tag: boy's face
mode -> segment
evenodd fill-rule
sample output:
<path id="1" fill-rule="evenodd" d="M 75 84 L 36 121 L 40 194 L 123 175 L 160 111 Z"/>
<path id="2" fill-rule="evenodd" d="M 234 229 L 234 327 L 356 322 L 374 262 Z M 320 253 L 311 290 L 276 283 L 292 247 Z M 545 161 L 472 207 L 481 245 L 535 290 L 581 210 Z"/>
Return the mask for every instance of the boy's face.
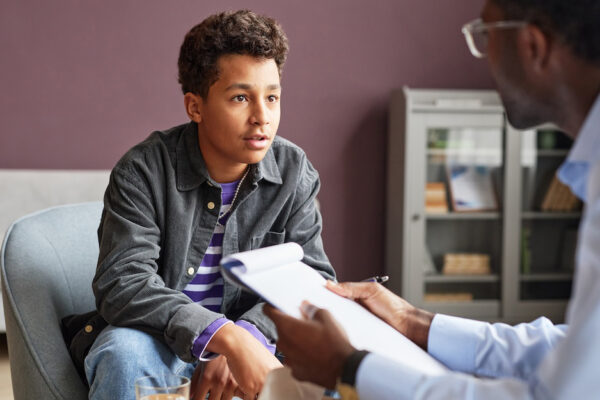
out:
<path id="1" fill-rule="evenodd" d="M 198 117 L 193 119 L 198 123 L 199 141 L 202 153 L 212 178 L 219 182 L 233 181 L 240 178 L 248 164 L 254 164 L 263 159 L 277 133 L 280 117 L 280 103 L 281 89 L 278 69 L 274 59 L 260 59 L 245 55 L 227 55 L 218 59 L 219 76 L 217 81 L 211 86 L 205 99 L 197 96 L 198 106 Z"/>

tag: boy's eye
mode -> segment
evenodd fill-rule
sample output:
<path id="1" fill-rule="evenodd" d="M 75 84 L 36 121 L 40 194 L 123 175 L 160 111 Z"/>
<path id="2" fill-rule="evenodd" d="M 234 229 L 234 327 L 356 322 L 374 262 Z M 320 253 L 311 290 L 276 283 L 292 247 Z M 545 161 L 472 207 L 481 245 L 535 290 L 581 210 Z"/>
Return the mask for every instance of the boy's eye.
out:
<path id="1" fill-rule="evenodd" d="M 272 95 L 268 96 L 268 101 L 270 102 L 274 102 L 278 101 L 279 97 L 275 95 Z"/>
<path id="2" fill-rule="evenodd" d="M 247 100 L 246 96 L 244 95 L 238 95 L 234 97 L 233 100 L 237 102 L 243 102 Z"/>

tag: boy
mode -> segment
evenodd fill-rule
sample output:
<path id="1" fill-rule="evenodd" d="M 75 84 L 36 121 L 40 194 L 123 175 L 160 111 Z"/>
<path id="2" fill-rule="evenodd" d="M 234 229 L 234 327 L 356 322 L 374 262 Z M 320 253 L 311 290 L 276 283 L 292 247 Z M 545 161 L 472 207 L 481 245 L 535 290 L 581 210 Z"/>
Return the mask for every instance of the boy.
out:
<path id="1" fill-rule="evenodd" d="M 281 73 L 288 49 L 286 36 L 275 20 L 246 11 L 214 14 L 192 29 L 185 37 L 179 56 L 179 78 L 190 123 L 152 134 L 143 142 L 131 149 L 114 167 L 104 200 L 105 204 L 99 229 L 100 255 L 93 285 L 98 311 L 109 324 L 98 336 L 85 360 L 85 372 L 90 388 L 90 399 L 118 399 L 133 398 L 134 379 L 146 375 L 157 375 L 168 371 L 192 377 L 192 392 L 196 398 L 256 397 L 269 370 L 281 365 L 274 356 L 275 328 L 263 313 L 261 300 L 224 282 L 217 268 L 222 255 L 291 241 L 299 243 L 305 251 L 304 261 L 330 279 L 335 274 L 324 252 L 321 237 L 321 217 L 315 206 L 315 197 L 320 186 L 318 175 L 300 148 L 276 136 L 280 115 Z"/>

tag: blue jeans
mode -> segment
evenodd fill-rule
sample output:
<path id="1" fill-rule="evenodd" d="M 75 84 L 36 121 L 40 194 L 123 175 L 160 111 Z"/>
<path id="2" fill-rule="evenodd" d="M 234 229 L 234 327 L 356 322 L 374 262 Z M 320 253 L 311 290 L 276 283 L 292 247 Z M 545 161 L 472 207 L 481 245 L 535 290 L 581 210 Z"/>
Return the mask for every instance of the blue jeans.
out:
<path id="1" fill-rule="evenodd" d="M 85 360 L 85 372 L 90 387 L 89 400 L 135 400 L 135 394 L 134 382 L 137 378 L 148 375 L 158 375 L 169 372 L 191 378 L 195 368 L 194 364 L 182 361 L 161 341 L 145 333 L 135 329 L 108 326 L 98 336 Z"/>

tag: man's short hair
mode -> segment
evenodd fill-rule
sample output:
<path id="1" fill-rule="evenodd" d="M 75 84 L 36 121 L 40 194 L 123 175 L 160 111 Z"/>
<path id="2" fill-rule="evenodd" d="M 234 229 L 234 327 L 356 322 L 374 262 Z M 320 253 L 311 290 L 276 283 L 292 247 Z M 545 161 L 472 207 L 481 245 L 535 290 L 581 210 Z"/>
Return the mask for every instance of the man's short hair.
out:
<path id="1" fill-rule="evenodd" d="M 553 34 L 571 48 L 574 54 L 589 62 L 600 65 L 600 1 L 596 0 L 491 0 L 505 12 L 505 19 L 524 20 L 536 25 L 545 32 Z"/>
<path id="2" fill-rule="evenodd" d="M 210 16 L 190 30 L 186 35 L 180 50 L 178 62 L 178 79 L 184 94 L 190 92 L 206 98 L 210 86 L 219 79 L 218 60 L 221 56 L 234 54 L 241 55 L 247 55 L 263 59 L 272 59 L 276 62 L 280 76 L 288 53 L 288 43 L 287 38 L 281 27 L 274 19 L 256 14 L 248 10 L 224 12 Z"/>

